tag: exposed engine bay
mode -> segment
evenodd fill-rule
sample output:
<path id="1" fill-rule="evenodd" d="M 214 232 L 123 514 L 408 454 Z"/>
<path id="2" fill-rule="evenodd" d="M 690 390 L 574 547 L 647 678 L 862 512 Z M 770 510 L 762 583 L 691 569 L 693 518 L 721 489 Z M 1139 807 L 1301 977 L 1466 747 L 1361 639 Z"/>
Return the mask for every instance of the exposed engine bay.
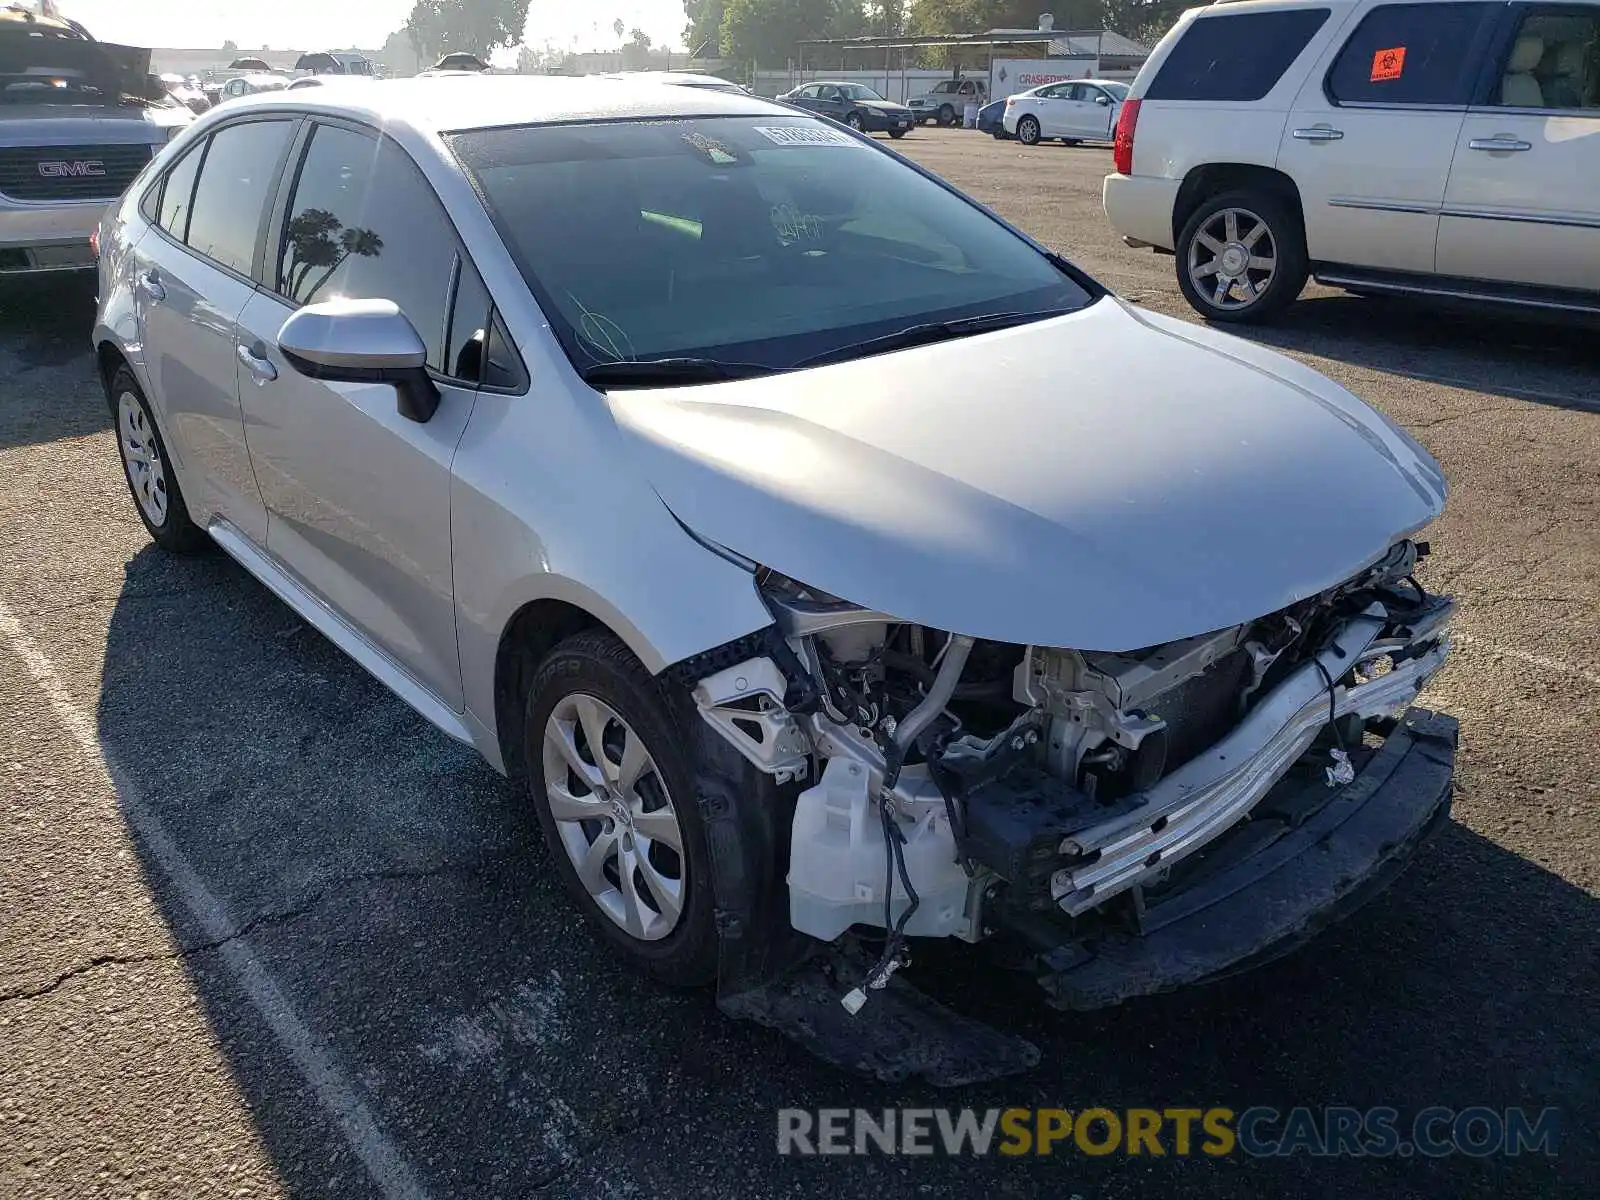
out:
<path id="1" fill-rule="evenodd" d="M 1322 789 L 1346 788 L 1446 657 L 1452 602 L 1418 586 L 1413 571 L 1427 544 L 1403 540 L 1374 565 L 1338 586 L 1245 624 L 1131 652 L 1106 652 L 999 643 L 895 621 L 761 568 L 756 577 L 776 624 L 725 669 L 696 674 L 695 699 L 703 718 L 758 768 L 797 790 L 789 857 L 790 920 L 796 930 L 828 942 L 861 925 L 886 931 L 884 954 L 846 1004 L 853 1012 L 906 961 L 906 937 L 956 937 L 975 942 L 1004 927 L 1048 951 L 1107 925 L 1137 923 L 1146 892 L 1167 886 L 1177 866 L 1238 825 L 1291 769 L 1312 771 Z"/>

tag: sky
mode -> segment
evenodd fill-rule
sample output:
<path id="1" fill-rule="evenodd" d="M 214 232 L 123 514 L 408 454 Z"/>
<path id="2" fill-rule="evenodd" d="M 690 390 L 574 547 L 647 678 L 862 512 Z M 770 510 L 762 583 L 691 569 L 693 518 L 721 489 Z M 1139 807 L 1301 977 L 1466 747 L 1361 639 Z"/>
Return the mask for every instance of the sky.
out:
<path id="1" fill-rule="evenodd" d="M 376 47 L 405 21 L 413 0 L 156 0 L 58 0 L 58 7 L 103 40 L 153 47 L 220 47 L 225 39 L 234 41 L 244 50 L 265 46 L 294 49 Z M 618 44 L 611 25 L 619 16 L 629 28 L 640 27 L 657 42 L 681 47 L 685 16 L 681 0 L 531 0 L 525 39 L 536 47 L 552 40 L 560 49 L 612 49 Z"/>

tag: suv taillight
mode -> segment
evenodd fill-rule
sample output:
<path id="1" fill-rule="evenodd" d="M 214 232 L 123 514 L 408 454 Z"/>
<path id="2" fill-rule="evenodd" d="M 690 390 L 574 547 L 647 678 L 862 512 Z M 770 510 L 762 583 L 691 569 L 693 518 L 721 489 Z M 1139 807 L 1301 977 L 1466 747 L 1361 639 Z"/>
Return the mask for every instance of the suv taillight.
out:
<path id="1" fill-rule="evenodd" d="M 1123 101 L 1114 136 L 1114 169 L 1118 174 L 1129 175 L 1133 174 L 1133 152 L 1135 132 L 1141 103 L 1139 99 L 1130 98 Z"/>

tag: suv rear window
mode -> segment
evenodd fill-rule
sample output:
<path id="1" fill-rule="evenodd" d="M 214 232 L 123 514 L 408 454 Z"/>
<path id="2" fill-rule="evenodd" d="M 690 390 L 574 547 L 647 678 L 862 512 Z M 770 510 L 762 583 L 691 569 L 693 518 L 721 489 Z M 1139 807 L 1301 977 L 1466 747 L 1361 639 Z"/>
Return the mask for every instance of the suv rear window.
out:
<path id="1" fill-rule="evenodd" d="M 1327 79 L 1327 94 L 1335 103 L 1465 106 L 1470 103 L 1479 66 L 1496 18 L 1505 6 L 1486 3 L 1391 4 L 1371 10 L 1353 33 L 1335 61 Z"/>
<path id="2" fill-rule="evenodd" d="M 1326 8 L 1299 8 L 1285 11 L 1206 15 L 1193 21 L 1164 61 L 1146 93 L 1146 99 L 1245 102 L 1258 100 L 1268 94 L 1330 16 Z"/>

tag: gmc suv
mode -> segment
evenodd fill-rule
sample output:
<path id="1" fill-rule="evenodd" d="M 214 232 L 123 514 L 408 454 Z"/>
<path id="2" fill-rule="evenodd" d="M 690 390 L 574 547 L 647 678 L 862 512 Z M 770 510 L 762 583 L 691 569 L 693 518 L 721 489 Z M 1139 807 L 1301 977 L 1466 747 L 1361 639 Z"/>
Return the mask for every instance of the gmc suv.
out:
<path id="1" fill-rule="evenodd" d="M 1271 318 L 1298 296 L 1308 276 L 1355 293 L 1407 293 L 1536 311 L 1600 314 L 1600 1 L 1578 0 L 1554 4 L 1475 0 L 1251 0 L 1189 11 L 1160 43 L 1136 79 L 1115 131 L 1115 172 L 1104 180 L 1104 206 L 1111 223 L 1129 245 L 1175 252 L 1178 283 L 1194 309 L 1213 320 L 1247 322 Z"/>
<path id="2" fill-rule="evenodd" d="M 72 23 L 15 7 L 0 10 L 0 276 L 94 268 L 90 239 L 105 210 L 151 160 L 155 151 L 194 120 L 192 112 L 168 98 L 159 82 L 148 75 L 149 52 L 97 42 Z"/>

